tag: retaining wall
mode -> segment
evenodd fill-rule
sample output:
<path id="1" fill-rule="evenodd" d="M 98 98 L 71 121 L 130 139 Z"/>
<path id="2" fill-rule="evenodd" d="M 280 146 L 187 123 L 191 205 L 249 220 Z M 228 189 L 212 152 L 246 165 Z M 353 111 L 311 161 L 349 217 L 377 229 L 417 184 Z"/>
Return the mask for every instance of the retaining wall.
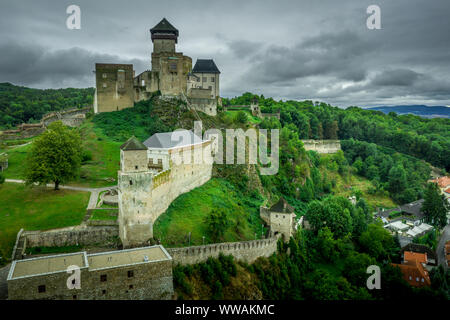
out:
<path id="1" fill-rule="evenodd" d="M 26 243 L 26 247 L 57 247 L 75 245 L 93 245 L 101 243 L 103 244 L 114 240 L 119 234 L 117 226 L 77 226 L 75 227 L 71 227 L 46 231 L 24 231 L 21 236 L 25 238 Z"/>

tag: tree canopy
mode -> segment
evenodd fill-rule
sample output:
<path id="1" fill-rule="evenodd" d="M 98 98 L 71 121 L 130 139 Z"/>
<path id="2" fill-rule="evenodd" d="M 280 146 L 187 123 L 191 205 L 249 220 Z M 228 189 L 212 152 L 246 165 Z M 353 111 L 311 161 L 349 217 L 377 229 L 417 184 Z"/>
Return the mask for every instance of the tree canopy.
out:
<path id="1" fill-rule="evenodd" d="M 45 184 L 51 182 L 55 183 L 55 190 L 58 190 L 59 184 L 67 182 L 77 177 L 81 164 L 82 149 L 80 135 L 76 130 L 68 128 L 60 121 L 56 121 L 51 124 L 44 133 L 33 141 L 31 151 L 27 158 L 26 177 L 27 184 L 36 183 Z"/>

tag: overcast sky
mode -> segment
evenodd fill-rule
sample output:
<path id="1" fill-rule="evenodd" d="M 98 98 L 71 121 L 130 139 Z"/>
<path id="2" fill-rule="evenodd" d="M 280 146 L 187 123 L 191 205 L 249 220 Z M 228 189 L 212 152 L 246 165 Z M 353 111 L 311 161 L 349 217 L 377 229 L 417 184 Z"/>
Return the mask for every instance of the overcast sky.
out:
<path id="1" fill-rule="evenodd" d="M 353 105 L 366 106 L 408 104 L 450 105 L 450 0 L 319 0 L 268 1 L 258 0 L 221 1 L 209 0 L 172 1 L 166 0 L 107 0 L 86 1 L 82 0 L 0 0 L 0 81 L 39 88 L 88 87 L 95 85 L 93 70 L 95 62 L 112 63 L 133 63 L 137 74 L 150 68 L 151 43 L 149 30 L 165 16 L 179 31 L 177 50 L 191 57 L 194 63 L 197 58 L 213 58 L 221 72 L 221 95 L 227 97 L 235 96 L 247 91 L 279 99 L 319 100 L 342 107 Z M 81 30 L 66 29 L 66 9 L 71 3 L 81 7 Z M 370 30 L 366 27 L 367 7 L 373 3 L 381 7 L 381 30 Z"/>

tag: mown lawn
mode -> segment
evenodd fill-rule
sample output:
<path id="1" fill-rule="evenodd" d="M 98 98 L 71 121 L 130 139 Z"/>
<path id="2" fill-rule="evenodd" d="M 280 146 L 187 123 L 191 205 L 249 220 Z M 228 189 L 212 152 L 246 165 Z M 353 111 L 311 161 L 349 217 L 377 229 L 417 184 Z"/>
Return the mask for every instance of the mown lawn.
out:
<path id="1" fill-rule="evenodd" d="M 31 188 L 22 184 L 12 183 L 4 183 L 0 188 L 0 255 L 9 259 L 15 242 L 17 232 L 22 228 L 26 230 L 43 230 L 71 226 L 80 224 L 86 213 L 86 209 L 89 199 L 90 193 L 68 190 L 64 190 L 54 191 L 53 189 L 35 186 Z"/>
<path id="2" fill-rule="evenodd" d="M 81 135 L 83 148 L 92 155 L 92 159 L 82 164 L 80 172 L 80 177 L 74 181 L 70 181 L 67 185 L 91 187 L 102 187 L 116 185 L 117 175 L 120 165 L 120 145 L 123 143 L 113 141 L 109 138 L 99 129 L 94 127 L 93 123 L 88 120 L 79 128 Z M 27 155 L 30 152 L 32 145 L 30 144 L 25 146 L 4 150 L 8 155 L 9 166 L 3 173 L 6 179 L 25 179 L 25 166 Z"/>
<path id="3" fill-rule="evenodd" d="M 221 208 L 226 210 L 230 225 L 221 241 L 227 242 L 245 240 L 251 240 L 255 238 L 255 232 L 260 238 L 262 221 L 259 216 L 259 206 L 262 202 L 262 199 L 255 199 L 247 197 L 225 180 L 214 178 L 202 186 L 178 197 L 170 206 L 167 211 L 156 220 L 154 227 L 154 236 L 162 240 L 163 244 L 170 247 L 188 245 L 188 235 L 191 231 L 191 245 L 201 245 L 205 235 L 205 244 L 212 242 L 211 235 L 204 220 L 214 208 Z"/>
<path id="4" fill-rule="evenodd" d="M 116 210 L 108 210 L 96 209 L 98 210 L 94 210 L 90 219 L 93 220 L 117 220 L 118 216 L 118 209 Z"/>
<path id="5" fill-rule="evenodd" d="M 25 175 L 24 171 L 27 153 L 31 150 L 31 144 L 19 147 L 11 148 L 4 150 L 8 156 L 8 168 L 2 172 L 6 179 L 23 179 Z"/>

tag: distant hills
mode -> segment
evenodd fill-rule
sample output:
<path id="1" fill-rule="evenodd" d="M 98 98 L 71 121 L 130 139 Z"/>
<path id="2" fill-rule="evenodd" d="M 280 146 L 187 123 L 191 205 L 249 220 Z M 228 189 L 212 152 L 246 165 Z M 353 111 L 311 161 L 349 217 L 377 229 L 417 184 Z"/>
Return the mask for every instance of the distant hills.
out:
<path id="1" fill-rule="evenodd" d="M 383 106 L 366 108 L 364 109 L 371 110 L 375 110 L 380 111 L 386 114 L 390 112 L 394 112 L 398 114 L 412 114 L 423 117 L 428 118 L 438 118 L 436 117 L 445 118 L 450 118 L 450 107 L 442 106 L 437 106 L 415 105 L 404 105 L 400 106 Z"/>

